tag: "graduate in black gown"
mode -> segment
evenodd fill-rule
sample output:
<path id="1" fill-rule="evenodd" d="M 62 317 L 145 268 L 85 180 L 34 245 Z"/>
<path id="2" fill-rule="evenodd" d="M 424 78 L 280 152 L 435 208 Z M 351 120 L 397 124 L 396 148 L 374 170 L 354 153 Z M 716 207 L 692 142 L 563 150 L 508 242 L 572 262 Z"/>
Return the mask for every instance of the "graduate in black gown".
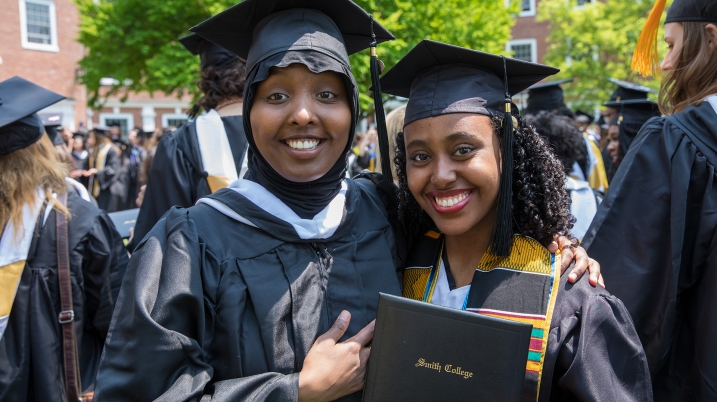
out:
<path id="1" fill-rule="evenodd" d="M 69 170 L 59 159 L 35 112 L 64 98 L 20 78 L 15 77 L 0 83 L 0 156 L 0 227 L 2 231 L 0 238 L 0 400 L 10 402 L 67 401 L 63 363 L 63 337 L 57 317 L 61 311 L 58 278 L 58 259 L 56 222 L 58 214 L 68 215 L 67 228 L 75 332 L 79 354 L 79 368 L 83 393 L 93 392 L 101 352 L 128 259 L 128 255 L 120 237 L 106 213 L 81 198 L 65 181 Z M 56 195 L 68 197 L 65 206 L 58 203 Z"/>
<path id="2" fill-rule="evenodd" d="M 410 251 L 402 288 L 405 297 L 507 320 L 533 325 L 522 397 L 524 401 L 592 400 L 597 401 L 649 401 L 653 398 L 646 357 L 628 313 L 620 300 L 601 288 L 592 288 L 585 278 L 572 285 L 561 275 L 557 257 L 542 245 L 556 233 L 569 235 L 574 220 L 570 214 L 570 197 L 564 186 L 565 168 L 534 128 L 520 119 L 509 97 L 547 76 L 557 73 L 558 69 L 431 41 L 423 40 L 380 79 L 384 93 L 408 98 L 403 132 L 397 138 L 397 170 L 399 178 L 401 218 L 414 233 L 425 233 Z M 457 348 L 491 346 L 461 344 Z M 445 332 L 446 343 L 451 341 L 451 333 Z M 489 366 L 492 362 L 476 362 Z"/>
<path id="3" fill-rule="evenodd" d="M 88 144 L 92 149 L 85 161 L 85 167 L 82 172 L 83 178 L 82 182 L 87 186 L 89 192 L 97 201 L 99 208 L 107 212 L 114 212 L 121 209 L 121 201 L 125 187 L 121 179 L 122 171 L 122 152 L 108 137 L 109 128 L 102 126 L 95 126 L 90 132 L 88 138 Z"/>
<path id="4" fill-rule="evenodd" d="M 662 401 L 717 401 L 717 364 L 714 359 L 714 343 L 717 338 L 717 202 L 717 72 L 717 2 L 705 0 L 675 0 L 667 13 L 664 38 L 670 48 L 661 66 L 665 74 L 660 92 L 660 107 L 667 116 L 650 119 L 633 140 L 585 239 L 589 252 L 603 264 L 611 292 L 621 298 L 631 315 L 647 355 L 653 380 L 655 399 Z M 649 53 L 658 46 L 653 42 L 665 2 L 659 2 L 648 19 L 635 56 L 642 73 L 649 73 L 657 63 L 657 56 Z"/>
<path id="5" fill-rule="evenodd" d="M 401 294 L 397 270 L 400 264 L 384 203 L 373 181 L 345 179 L 346 161 L 358 117 L 358 89 L 350 69 L 348 54 L 366 49 L 371 42 L 369 15 L 349 0 L 316 1 L 311 8 L 293 8 L 290 1 L 246 0 L 192 29 L 246 58 L 248 75 L 244 96 L 244 127 L 250 148 L 247 175 L 226 188 L 200 199 L 196 207 L 171 209 L 135 248 L 116 310 L 98 377 L 97 401 L 162 399 L 174 401 L 208 399 L 219 401 L 325 399 L 360 400 L 368 349 L 379 293 Z M 380 42 L 393 37 L 377 23 L 373 23 Z M 208 32 L 225 32 L 214 38 Z"/>
<path id="6" fill-rule="evenodd" d="M 199 199 L 227 186 L 231 182 L 241 177 L 247 146 L 242 117 L 242 97 L 245 79 L 245 61 L 227 50 L 192 33 L 179 40 L 191 54 L 200 56 L 201 77 L 198 85 L 204 94 L 191 113 L 194 120 L 163 136 L 157 147 L 149 172 L 147 186 L 134 230 L 133 238 L 128 247 L 132 251 L 157 222 L 172 206 L 190 207 Z M 205 115 L 198 116 L 200 110 L 207 111 Z"/>

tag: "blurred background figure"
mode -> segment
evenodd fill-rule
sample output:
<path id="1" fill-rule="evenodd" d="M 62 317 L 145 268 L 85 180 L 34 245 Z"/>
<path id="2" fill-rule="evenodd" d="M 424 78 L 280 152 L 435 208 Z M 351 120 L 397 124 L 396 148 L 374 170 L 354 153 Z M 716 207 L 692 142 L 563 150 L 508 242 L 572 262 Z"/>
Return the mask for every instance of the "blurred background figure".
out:
<path id="1" fill-rule="evenodd" d="M 586 158 L 582 135 L 580 131 L 567 116 L 558 115 L 556 111 L 541 111 L 536 115 L 530 115 L 526 116 L 526 122 L 534 127 L 540 136 L 544 138 L 561 162 L 565 169 L 566 182 L 565 187 L 570 192 L 571 200 L 570 212 L 575 217 L 576 221 L 571 233 L 578 239 L 583 238 L 597 210 L 598 205 L 602 200 L 602 193 L 591 188 L 587 181 L 568 176 L 568 174 L 576 162 Z"/>
<path id="2" fill-rule="evenodd" d="M 129 158 L 127 166 L 127 186 L 126 209 L 139 208 L 136 203 L 136 199 L 139 193 L 141 185 L 140 180 L 140 174 L 143 164 L 144 159 L 146 159 L 147 152 L 144 147 L 145 143 L 145 133 L 140 127 L 136 127 L 129 132 Z"/>
<path id="3" fill-rule="evenodd" d="M 64 97 L 17 77 L 0 82 L 0 173 L 0 225 L 3 229 L 0 239 L 0 364 L 0 401 L 31 402 L 77 400 L 82 395 L 92 398 L 99 361 L 115 303 L 128 260 L 128 255 L 115 229 L 105 213 L 79 197 L 66 182 L 70 167 L 59 160 L 59 156 L 36 111 L 60 101 Z M 65 356 L 74 357 L 77 365 L 65 365 Z M 60 263 L 57 256 L 62 256 L 64 262 Z"/>
<path id="4" fill-rule="evenodd" d="M 564 94 L 561 85 L 572 82 L 572 79 L 565 79 L 559 81 L 537 84 L 528 88 L 527 115 L 535 115 L 541 111 L 554 111 L 556 115 L 566 116 L 574 121 L 576 115 L 564 104 Z M 573 166 L 570 171 L 569 176 L 578 180 L 588 182 L 591 188 L 604 193 L 609 186 L 601 152 L 593 138 L 583 135 L 583 144 L 585 159 L 575 161 Z"/>
<path id="5" fill-rule="evenodd" d="M 95 126 L 89 133 L 86 144 L 90 150 L 82 174 L 86 186 L 91 194 L 97 201 L 99 208 L 107 212 L 114 212 L 120 210 L 122 203 L 123 196 L 126 196 L 126 191 L 121 181 L 119 181 L 122 166 L 120 149 L 108 138 L 109 128 L 102 126 Z"/>

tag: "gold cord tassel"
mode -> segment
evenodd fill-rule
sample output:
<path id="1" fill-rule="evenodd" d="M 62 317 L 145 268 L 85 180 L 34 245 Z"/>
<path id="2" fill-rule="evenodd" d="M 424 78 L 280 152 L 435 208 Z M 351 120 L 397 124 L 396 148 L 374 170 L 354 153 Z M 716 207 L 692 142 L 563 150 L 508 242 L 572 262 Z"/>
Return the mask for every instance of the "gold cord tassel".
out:
<path id="1" fill-rule="evenodd" d="M 658 43 L 657 34 L 662 14 L 666 5 L 666 0 L 657 0 L 649 15 L 641 33 L 635 50 L 633 55 L 631 67 L 633 71 L 638 72 L 644 76 L 648 77 L 656 74 L 659 61 L 658 52 Z"/>

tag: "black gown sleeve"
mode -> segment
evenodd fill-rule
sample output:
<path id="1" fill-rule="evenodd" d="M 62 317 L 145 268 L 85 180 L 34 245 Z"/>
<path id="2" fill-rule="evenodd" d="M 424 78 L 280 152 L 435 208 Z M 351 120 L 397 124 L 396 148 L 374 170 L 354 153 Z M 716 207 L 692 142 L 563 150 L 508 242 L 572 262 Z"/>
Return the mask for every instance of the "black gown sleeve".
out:
<path id="1" fill-rule="evenodd" d="M 100 332 L 103 340 L 106 336 L 123 277 L 129 260 L 127 251 L 120 236 L 106 212 L 102 211 L 96 219 L 92 227 L 88 233 L 84 252 L 83 273 L 86 305 L 92 326 Z"/>
<path id="2" fill-rule="evenodd" d="M 99 181 L 101 189 L 104 190 L 108 189 L 111 184 L 115 181 L 117 177 L 121 172 L 121 158 L 117 151 L 112 147 L 108 152 L 106 158 L 104 167 L 98 170 L 94 177 Z"/>
<path id="3" fill-rule="evenodd" d="M 153 229 L 144 241 L 140 243 L 130 261 L 113 317 L 98 375 L 96 401 L 234 401 L 296 401 L 298 397 L 298 373 L 285 375 L 271 372 L 245 377 L 212 382 L 214 368 L 206 362 L 215 329 L 210 325 L 215 314 L 208 295 L 215 292 L 220 278 L 218 262 L 210 256 L 186 210 L 174 208 Z M 240 282 L 234 285 L 240 288 L 235 319 L 240 323 L 236 326 L 241 333 L 243 315 L 247 301 L 246 285 Z M 243 345 L 241 349 L 250 349 L 253 345 Z M 241 360 L 241 356 L 236 356 L 237 365 Z"/>
<path id="4" fill-rule="evenodd" d="M 147 186 L 143 202 L 138 215 L 132 242 L 127 246 L 131 252 L 152 228 L 172 206 L 191 207 L 196 197 L 194 170 L 190 160 L 191 156 L 185 154 L 180 147 L 176 137 L 179 132 L 171 132 L 163 136 L 157 147 L 152 165 L 149 170 Z M 187 130 L 185 126 L 179 130 Z"/>
<path id="5" fill-rule="evenodd" d="M 567 274 L 561 280 L 557 303 L 553 315 L 540 391 L 540 401 L 652 401 L 652 386 L 646 357 L 628 312 L 620 300 L 603 289 L 592 288 L 586 279 L 581 278 L 576 284 L 567 284 Z"/>

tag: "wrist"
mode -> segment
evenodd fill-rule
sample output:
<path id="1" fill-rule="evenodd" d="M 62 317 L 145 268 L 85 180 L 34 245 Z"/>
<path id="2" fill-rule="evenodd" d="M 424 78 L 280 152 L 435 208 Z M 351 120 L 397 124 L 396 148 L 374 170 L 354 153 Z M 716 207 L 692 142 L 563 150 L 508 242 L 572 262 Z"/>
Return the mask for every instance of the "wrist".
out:
<path id="1" fill-rule="evenodd" d="M 322 393 L 316 387 L 311 379 L 309 374 L 304 371 L 299 372 L 298 387 L 298 402 L 317 402 L 321 401 L 320 397 Z"/>

